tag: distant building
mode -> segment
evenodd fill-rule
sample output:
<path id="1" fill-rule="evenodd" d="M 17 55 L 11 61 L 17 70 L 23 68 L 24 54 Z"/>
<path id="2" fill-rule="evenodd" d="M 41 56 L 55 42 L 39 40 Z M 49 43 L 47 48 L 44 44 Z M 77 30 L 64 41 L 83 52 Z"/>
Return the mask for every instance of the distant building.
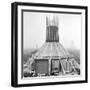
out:
<path id="1" fill-rule="evenodd" d="M 41 48 L 39 48 L 37 52 L 33 55 L 34 71 L 37 76 L 42 75 L 40 76 L 58 75 L 74 74 L 78 74 L 78 70 L 80 72 L 79 64 L 74 60 L 74 59 L 68 52 L 61 44 L 60 45 L 59 38 L 58 29 L 59 31 L 58 23 L 59 25 L 58 18 L 54 16 L 53 17 L 51 20 L 50 17 L 46 17 L 46 40 L 44 44 L 43 44 Z"/>

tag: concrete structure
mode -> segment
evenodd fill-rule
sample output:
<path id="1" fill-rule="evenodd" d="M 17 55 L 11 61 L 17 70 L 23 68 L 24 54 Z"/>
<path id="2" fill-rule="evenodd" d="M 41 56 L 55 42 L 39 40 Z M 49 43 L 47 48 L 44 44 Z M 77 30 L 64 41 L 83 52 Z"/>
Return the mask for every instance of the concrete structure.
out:
<path id="1" fill-rule="evenodd" d="M 59 25 L 58 18 L 54 16 L 53 17 L 51 20 L 50 17 L 46 17 L 46 40 L 45 42 L 39 50 L 38 48 L 38 51 L 33 55 L 34 61 L 34 63 L 33 61 L 35 67 L 34 70 L 38 77 L 39 76 L 42 75 L 40 76 L 56 75 L 61 75 L 70 74 L 74 73 L 73 74 L 77 73 L 78 74 L 77 70 L 81 71 L 80 70 L 79 65 L 74 59 L 60 43 L 59 41 L 59 37 L 58 30 L 59 30 L 58 23 Z"/>

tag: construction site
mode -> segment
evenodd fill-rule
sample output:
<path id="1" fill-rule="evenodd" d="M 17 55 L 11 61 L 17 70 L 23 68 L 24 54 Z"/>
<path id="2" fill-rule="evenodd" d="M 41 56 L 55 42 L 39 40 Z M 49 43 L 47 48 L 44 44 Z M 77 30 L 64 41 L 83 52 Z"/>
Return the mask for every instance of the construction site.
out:
<path id="1" fill-rule="evenodd" d="M 32 56 L 28 58 L 27 62 L 23 65 L 23 77 L 36 77 L 49 76 L 53 76 L 68 75 L 80 75 L 80 65 L 75 59 L 74 57 L 73 59 L 73 55 L 68 52 L 63 46 L 60 42 L 59 37 L 59 32 L 58 34 L 59 28 L 59 24 L 58 17 L 54 16 L 52 17 L 54 18 L 50 19 L 51 18 L 46 16 L 46 38 L 45 43 L 43 43 L 42 47 L 41 47 L 33 54 L 32 55 Z"/>

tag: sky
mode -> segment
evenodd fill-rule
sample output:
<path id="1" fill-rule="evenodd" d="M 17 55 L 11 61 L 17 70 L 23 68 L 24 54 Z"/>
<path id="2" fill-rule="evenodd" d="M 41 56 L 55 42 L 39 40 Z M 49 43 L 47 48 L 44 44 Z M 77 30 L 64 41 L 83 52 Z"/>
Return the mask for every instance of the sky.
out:
<path id="1" fill-rule="evenodd" d="M 65 14 L 51 13 L 31 12 L 24 12 L 23 15 L 23 43 L 24 49 L 28 49 L 37 48 L 41 47 L 45 42 L 46 38 L 46 16 L 51 16 L 53 15 L 58 17 L 59 24 L 58 28 L 59 26 L 59 42 L 66 48 L 75 48 L 80 49 L 81 45 L 81 15 L 79 14 Z"/>

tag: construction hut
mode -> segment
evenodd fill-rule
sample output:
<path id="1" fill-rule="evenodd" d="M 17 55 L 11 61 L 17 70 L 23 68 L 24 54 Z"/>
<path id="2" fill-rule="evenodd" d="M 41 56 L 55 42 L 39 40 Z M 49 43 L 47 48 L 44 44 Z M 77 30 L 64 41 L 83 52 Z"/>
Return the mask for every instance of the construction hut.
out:
<path id="1" fill-rule="evenodd" d="M 58 18 L 54 16 L 53 16 L 52 20 L 50 17 L 46 17 L 46 40 L 44 44 L 43 44 L 41 48 L 39 48 L 37 52 L 34 55 L 34 65 L 35 63 L 34 67 L 35 66 L 34 70 L 35 68 L 35 72 L 39 77 L 39 75 L 43 76 L 47 75 L 45 76 L 50 75 L 62 75 L 69 74 L 73 73 L 73 74 L 77 73 L 77 70 L 79 70 L 79 65 L 74 59 L 62 45 L 60 44 L 59 39 L 59 35 L 58 31 L 59 29 L 58 24 L 59 26 Z"/>

